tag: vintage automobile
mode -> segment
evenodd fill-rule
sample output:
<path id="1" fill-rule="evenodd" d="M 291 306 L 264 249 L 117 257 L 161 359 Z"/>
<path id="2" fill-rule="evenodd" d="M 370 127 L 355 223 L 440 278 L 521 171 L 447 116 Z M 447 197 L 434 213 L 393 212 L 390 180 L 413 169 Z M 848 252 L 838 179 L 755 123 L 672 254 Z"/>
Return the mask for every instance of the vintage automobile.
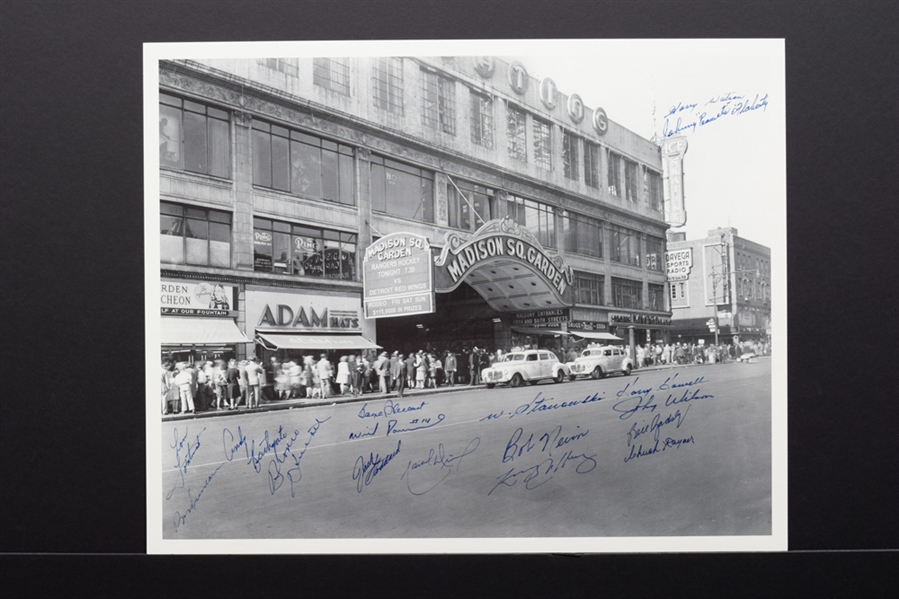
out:
<path id="1" fill-rule="evenodd" d="M 554 353 L 548 350 L 525 350 L 506 353 L 502 361 L 494 363 L 491 367 L 482 370 L 481 379 L 487 388 L 492 388 L 499 384 L 507 384 L 512 387 L 518 387 L 524 383 L 535 384 L 540 381 L 550 379 L 557 383 L 563 382 L 570 374 L 567 366 L 559 361 Z"/>
<path id="2" fill-rule="evenodd" d="M 619 346 L 609 346 L 589 345 L 574 362 L 567 363 L 571 380 L 575 380 L 579 376 L 590 376 L 595 379 L 602 378 L 608 374 L 618 372 L 626 376 L 630 374 L 633 364 L 629 356 L 627 349 Z"/>

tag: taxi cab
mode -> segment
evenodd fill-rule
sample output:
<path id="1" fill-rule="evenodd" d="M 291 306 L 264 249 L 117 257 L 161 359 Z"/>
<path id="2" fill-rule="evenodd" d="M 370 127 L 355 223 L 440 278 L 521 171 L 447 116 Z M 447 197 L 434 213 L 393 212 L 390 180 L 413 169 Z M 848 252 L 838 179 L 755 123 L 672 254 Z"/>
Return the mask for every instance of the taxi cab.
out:
<path id="1" fill-rule="evenodd" d="M 626 376 L 630 374 L 633 364 L 625 347 L 617 346 L 611 346 L 589 345 L 574 362 L 567 363 L 571 380 L 575 379 L 579 376 L 589 376 L 595 379 L 604 378 L 607 374 L 619 372 Z"/>
<path id="2" fill-rule="evenodd" d="M 567 366 L 559 361 L 555 354 L 548 350 L 532 350 L 513 351 L 505 354 L 502 361 L 495 363 L 488 368 L 482 370 L 481 377 L 487 388 L 492 388 L 499 384 L 507 384 L 512 387 L 518 387 L 524 383 L 535 384 L 542 380 L 552 380 L 557 383 L 563 382 L 570 374 Z"/>

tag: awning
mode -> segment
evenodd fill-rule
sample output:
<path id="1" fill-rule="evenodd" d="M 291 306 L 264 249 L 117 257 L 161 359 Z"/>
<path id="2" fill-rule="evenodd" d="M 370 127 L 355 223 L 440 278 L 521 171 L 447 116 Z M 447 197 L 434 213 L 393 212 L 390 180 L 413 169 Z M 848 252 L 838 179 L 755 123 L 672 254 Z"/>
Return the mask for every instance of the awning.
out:
<path id="1" fill-rule="evenodd" d="M 265 346 L 270 349 L 347 350 L 370 349 L 378 349 L 382 347 L 358 335 L 312 335 L 281 333 L 257 333 L 257 339 Z"/>
<path id="2" fill-rule="evenodd" d="M 575 330 L 570 332 L 570 334 L 590 339 L 591 339 L 625 343 L 625 340 L 615 335 L 609 333 L 603 332 L 579 331 Z"/>
<path id="3" fill-rule="evenodd" d="M 569 332 L 551 328 L 536 328 L 512 326 L 512 330 L 519 333 L 529 335 L 551 335 L 549 336 L 567 335 L 571 334 Z"/>
<path id="4" fill-rule="evenodd" d="M 161 316 L 161 344 L 166 345 L 207 345 L 222 344 L 251 343 L 237 327 L 233 319 L 227 318 L 173 317 Z"/>

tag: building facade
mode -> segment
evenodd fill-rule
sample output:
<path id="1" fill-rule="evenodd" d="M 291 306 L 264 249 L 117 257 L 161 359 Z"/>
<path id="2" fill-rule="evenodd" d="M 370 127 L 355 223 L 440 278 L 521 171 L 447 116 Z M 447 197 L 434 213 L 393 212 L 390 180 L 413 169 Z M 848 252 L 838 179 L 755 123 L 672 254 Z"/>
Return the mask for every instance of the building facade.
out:
<path id="1" fill-rule="evenodd" d="M 770 248 L 740 237 L 736 228 L 726 227 L 709 231 L 706 238 L 686 241 L 684 233 L 668 233 L 666 261 L 669 278 L 669 298 L 672 314 L 671 340 L 695 343 L 702 339 L 706 343 L 714 342 L 716 327 L 719 342 L 766 341 L 770 339 L 771 293 Z"/>
<path id="2" fill-rule="evenodd" d="M 637 342 L 661 340 L 671 326 L 665 268 L 666 226 L 663 213 L 662 158 L 658 146 L 613 122 L 600 107 L 587 108 L 577 94 L 561 94 L 551 79 L 536 80 L 522 64 L 489 57 L 387 57 L 379 58 L 296 58 L 172 60 L 159 63 L 161 304 L 164 354 L 200 359 L 280 352 L 283 356 L 320 350 L 351 351 L 381 347 L 400 350 L 486 348 L 507 350 L 516 345 L 567 346 L 571 332 L 612 333 L 626 339 L 628 329 L 639 331 Z M 487 256 L 447 293 L 437 293 L 435 313 L 379 319 L 364 318 L 362 272 L 364 249 L 385 235 L 404 231 L 427 238 L 436 258 L 452 244 L 474 242 L 498 228 L 535 248 L 526 258 Z"/>

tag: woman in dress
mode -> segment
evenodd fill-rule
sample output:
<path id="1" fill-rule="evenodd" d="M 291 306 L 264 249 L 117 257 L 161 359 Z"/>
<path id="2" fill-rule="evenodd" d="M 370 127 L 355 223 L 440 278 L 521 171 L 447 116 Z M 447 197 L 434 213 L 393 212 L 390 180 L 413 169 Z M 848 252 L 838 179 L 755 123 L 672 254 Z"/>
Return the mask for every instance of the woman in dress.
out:
<path id="1" fill-rule="evenodd" d="M 346 394 L 349 386 L 349 378 L 350 374 L 348 360 L 348 356 L 340 356 L 336 376 L 336 382 L 339 386 L 341 396 L 342 395 Z"/>
<path id="2" fill-rule="evenodd" d="M 416 357 L 416 388 L 425 389 L 428 369 L 427 361 L 422 352 L 420 351 Z"/>

